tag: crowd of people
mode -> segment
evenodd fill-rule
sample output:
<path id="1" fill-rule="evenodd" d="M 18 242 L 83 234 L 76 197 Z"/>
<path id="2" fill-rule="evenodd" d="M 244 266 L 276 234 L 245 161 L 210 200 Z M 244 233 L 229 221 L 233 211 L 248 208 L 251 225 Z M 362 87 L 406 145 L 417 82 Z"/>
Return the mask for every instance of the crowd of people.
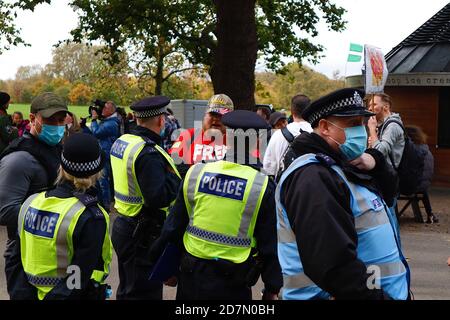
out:
<path id="1" fill-rule="evenodd" d="M 399 114 L 392 113 L 392 100 L 387 94 L 379 94 L 365 98 L 364 92 L 346 87 L 312 102 L 304 93 L 292 97 L 290 117 L 268 105 L 257 105 L 254 111 L 236 110 L 232 99 L 224 94 L 216 94 L 209 100 L 201 128 L 190 128 L 174 135 L 181 127 L 170 108 L 170 99 L 163 96 L 147 97 L 131 105 L 132 114 L 127 114 L 112 101 L 106 101 L 98 111 L 92 109 L 90 126 L 69 111 L 65 100 L 52 93 L 42 93 L 31 102 L 29 121 L 19 112 L 8 116 L 9 94 L 0 92 L 0 224 L 7 227 L 8 238 L 4 255 L 8 294 L 12 300 L 88 299 L 101 300 L 111 296 L 111 289 L 107 282 L 113 250 L 117 253 L 120 284 L 115 297 L 120 300 L 139 299 L 162 300 L 163 284 L 177 287 L 177 300 L 251 300 L 251 289 L 261 277 L 264 284 L 263 299 L 307 300 L 314 299 L 386 299 L 405 300 L 410 298 L 410 275 L 408 263 L 403 256 L 396 208 L 409 137 L 421 152 L 423 173 L 413 193 L 422 193 L 429 224 L 439 220 L 431 208 L 428 192 L 433 173 L 433 158 L 426 144 L 426 137 L 419 127 L 404 127 Z M 111 212 L 118 213 L 110 232 L 109 224 Z"/>

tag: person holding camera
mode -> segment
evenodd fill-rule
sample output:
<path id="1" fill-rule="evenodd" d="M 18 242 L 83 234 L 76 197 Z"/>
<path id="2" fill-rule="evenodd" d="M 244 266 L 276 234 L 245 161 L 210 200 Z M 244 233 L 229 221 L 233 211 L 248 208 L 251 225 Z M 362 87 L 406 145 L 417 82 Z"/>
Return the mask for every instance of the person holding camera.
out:
<path id="1" fill-rule="evenodd" d="M 109 153 L 114 142 L 120 137 L 120 121 L 117 114 L 117 107 L 113 101 L 108 101 L 102 106 L 101 103 L 99 108 L 90 108 L 90 110 L 92 121 L 91 126 L 89 131 L 98 139 L 101 147 L 106 156 L 106 160 L 102 178 L 100 178 L 99 183 L 100 186 L 99 201 L 109 213 L 111 201 L 111 196 L 112 176 Z"/>

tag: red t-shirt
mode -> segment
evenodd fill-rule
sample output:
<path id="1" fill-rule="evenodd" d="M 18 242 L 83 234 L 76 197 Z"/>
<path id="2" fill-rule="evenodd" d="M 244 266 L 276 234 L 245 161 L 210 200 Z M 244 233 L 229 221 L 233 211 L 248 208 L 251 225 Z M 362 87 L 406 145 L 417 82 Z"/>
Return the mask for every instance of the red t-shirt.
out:
<path id="1" fill-rule="evenodd" d="M 174 158 L 177 156 L 181 158 L 184 164 L 188 164 L 191 165 L 203 161 L 216 161 L 221 160 L 225 157 L 227 148 L 226 145 L 226 138 L 224 134 L 222 141 L 212 141 L 208 138 L 204 136 L 204 130 L 192 128 L 184 131 L 180 134 L 180 136 L 169 151 L 170 155 Z"/>

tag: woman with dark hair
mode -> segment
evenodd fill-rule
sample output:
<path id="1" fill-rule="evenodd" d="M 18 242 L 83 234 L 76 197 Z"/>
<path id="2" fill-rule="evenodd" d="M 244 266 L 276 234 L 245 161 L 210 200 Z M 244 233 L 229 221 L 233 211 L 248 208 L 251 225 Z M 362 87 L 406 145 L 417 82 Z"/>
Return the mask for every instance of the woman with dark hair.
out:
<path id="1" fill-rule="evenodd" d="M 424 167 L 423 172 L 417 192 L 419 194 L 423 194 L 422 200 L 427 214 L 427 223 L 435 223 L 440 222 L 436 216 L 432 211 L 432 209 L 428 193 L 428 188 L 430 187 L 434 171 L 434 159 L 432 153 L 431 153 L 427 144 L 427 136 L 420 127 L 416 126 L 406 126 L 405 129 L 408 136 L 409 136 L 413 143 L 417 145 L 421 152 L 425 153 Z"/>

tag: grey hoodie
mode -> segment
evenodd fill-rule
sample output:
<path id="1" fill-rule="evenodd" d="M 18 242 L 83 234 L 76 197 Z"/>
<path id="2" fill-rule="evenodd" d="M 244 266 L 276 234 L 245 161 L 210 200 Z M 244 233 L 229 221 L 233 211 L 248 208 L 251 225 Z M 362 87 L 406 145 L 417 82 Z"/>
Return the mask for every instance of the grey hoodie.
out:
<path id="1" fill-rule="evenodd" d="M 392 123 L 385 127 L 383 132 L 381 132 L 382 127 L 388 120 L 393 119 L 398 121 L 403 124 L 399 114 L 395 114 L 393 113 L 383 121 L 383 122 L 378 128 L 378 140 L 373 146 L 373 148 L 380 151 L 386 158 L 389 164 L 394 165 L 396 169 L 399 167 L 403 153 L 404 148 L 405 144 L 404 133 L 401 127 L 397 123 Z M 392 160 L 393 158 L 394 164 L 392 164 L 391 158 Z"/>

